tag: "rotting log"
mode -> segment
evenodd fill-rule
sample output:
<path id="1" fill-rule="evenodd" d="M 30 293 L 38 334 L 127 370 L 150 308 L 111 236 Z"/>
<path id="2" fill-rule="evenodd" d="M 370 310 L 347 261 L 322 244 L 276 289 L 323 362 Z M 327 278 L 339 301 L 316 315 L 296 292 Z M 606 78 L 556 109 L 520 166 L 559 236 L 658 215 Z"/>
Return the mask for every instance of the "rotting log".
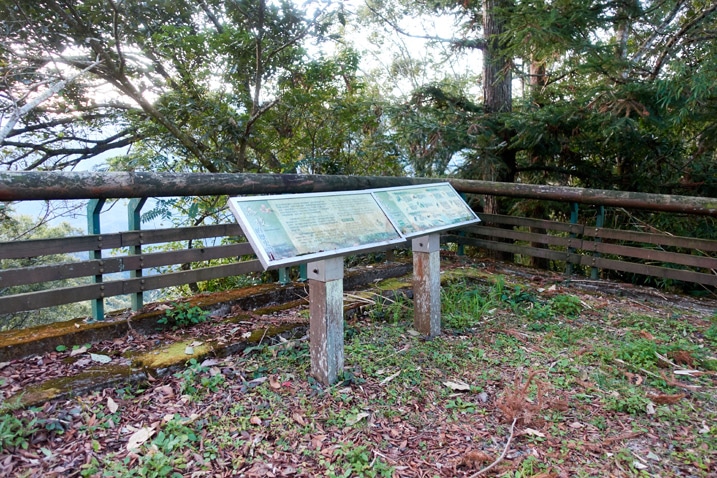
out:
<path id="1" fill-rule="evenodd" d="M 553 186 L 468 180 L 370 176 L 222 173 L 194 173 L 188 174 L 136 172 L 14 172 L 0 172 L 0 201 L 121 198 L 263 194 L 309 193 L 393 187 L 449 181 L 457 191 L 464 193 L 564 201 L 588 204 L 710 216 L 717 217 L 717 198 L 710 198 Z"/>

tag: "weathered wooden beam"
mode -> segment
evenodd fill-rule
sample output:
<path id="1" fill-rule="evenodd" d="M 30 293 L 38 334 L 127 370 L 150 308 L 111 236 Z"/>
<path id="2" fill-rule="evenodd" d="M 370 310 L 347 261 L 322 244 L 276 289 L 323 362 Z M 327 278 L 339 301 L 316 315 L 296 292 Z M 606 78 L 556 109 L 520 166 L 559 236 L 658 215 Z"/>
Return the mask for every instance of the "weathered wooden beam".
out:
<path id="1" fill-rule="evenodd" d="M 451 183 L 458 192 L 467 193 L 549 200 L 635 209 L 643 209 L 657 211 L 703 215 L 717 217 L 717 198 L 709 198 L 621 191 L 542 185 L 451 179 Z"/>
<path id="2" fill-rule="evenodd" d="M 222 173 L 214 174 L 186 174 L 139 172 L 6 172 L 0 172 L 0 201 L 151 197 L 300 193 L 366 189 L 443 182 L 447 179 L 430 179 L 426 178 L 273 174 Z M 674 195 L 669 195 L 516 183 L 507 183 L 458 179 L 448 179 L 458 192 L 465 193 L 562 201 L 617 207 L 702 215 L 717 217 L 717 199 Z"/>
<path id="3" fill-rule="evenodd" d="M 186 263 L 254 255 L 250 243 L 240 243 L 227 245 L 187 249 L 180 250 L 105 258 L 98 260 L 92 260 L 51 265 L 1 270 L 0 275 L 0 288 L 21 285 L 38 283 L 104 274 L 118 273 L 135 270 L 145 270 L 165 266 Z"/>
<path id="4" fill-rule="evenodd" d="M 414 320 L 414 328 L 419 332 L 430 337 L 438 336 L 441 332 L 440 269 L 440 234 L 436 233 L 412 239 L 414 274 L 413 280 Z"/>
<path id="5" fill-rule="evenodd" d="M 343 257 L 335 257 L 319 261 L 309 263 L 307 268 L 309 281 L 310 303 L 310 343 L 311 373 L 320 382 L 325 385 L 331 385 L 336 382 L 343 371 L 344 364 L 343 289 Z"/>
<path id="6" fill-rule="evenodd" d="M 227 174 L 124 172 L 0 172 L 0 201 L 68 199 L 119 198 L 264 194 L 297 193 L 308 193 L 378 188 L 433 182 L 430 180 L 413 178 L 279 174 L 249 174 L 245 173 Z"/>
<path id="7" fill-rule="evenodd" d="M 258 259 L 249 261 L 240 262 L 191 270 L 117 281 L 108 281 L 101 284 L 93 284 L 34 292 L 0 297 L 0 310 L 4 313 L 12 313 L 29 310 L 33 310 L 102 297 L 109 297 L 128 294 L 186 284 L 192 282 L 197 282 L 262 271 L 262 267 Z"/>
<path id="8" fill-rule="evenodd" d="M 114 249 L 132 246 L 200 239 L 218 237 L 243 236 L 240 226 L 235 223 L 225 224 L 178 228 L 134 231 L 62 238 L 42 239 L 14 242 L 0 243 L 0 259 L 11 259 L 80 252 L 85 252 L 97 249 Z"/>

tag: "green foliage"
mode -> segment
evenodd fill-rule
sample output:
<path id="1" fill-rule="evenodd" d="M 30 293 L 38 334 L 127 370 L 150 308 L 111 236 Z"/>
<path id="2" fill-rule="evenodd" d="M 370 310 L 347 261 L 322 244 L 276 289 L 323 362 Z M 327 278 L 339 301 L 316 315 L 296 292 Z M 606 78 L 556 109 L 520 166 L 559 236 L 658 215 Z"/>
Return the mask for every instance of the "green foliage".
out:
<path id="1" fill-rule="evenodd" d="M 715 324 L 710 327 L 704 334 L 707 339 L 713 344 L 711 345 L 717 345 L 717 324 Z"/>
<path id="2" fill-rule="evenodd" d="M 11 413 L 6 411 L 0 411 L 0 449 L 12 452 L 12 448 L 18 448 L 27 449 L 29 445 L 29 439 L 37 430 L 37 424 L 35 420 L 27 421 L 17 417 Z"/>
<path id="3" fill-rule="evenodd" d="M 608 395 L 605 400 L 607 409 L 613 411 L 627 413 L 632 415 L 645 414 L 648 406 L 649 400 L 642 391 L 633 387 L 625 387 Z"/>
<path id="4" fill-rule="evenodd" d="M 199 398 L 205 394 L 217 392 L 225 382 L 224 374 L 216 373 L 206 367 L 204 367 L 195 359 L 191 359 L 186 369 L 174 375 L 182 380 L 181 384 L 182 393 L 190 396 L 194 398 Z"/>
<path id="5" fill-rule="evenodd" d="M 412 314 L 413 301 L 408 300 L 403 294 L 398 294 L 392 299 L 380 295 L 376 296 L 375 303 L 368 312 L 370 318 L 391 323 L 397 323 L 403 321 Z"/>
<path id="6" fill-rule="evenodd" d="M 442 320 L 445 326 L 460 330 L 476 326 L 490 309 L 495 308 L 497 305 L 492 296 L 485 291 L 475 285 L 464 282 L 460 282 L 443 287 L 441 292 Z"/>
<path id="7" fill-rule="evenodd" d="M 580 314 L 583 308 L 583 305 L 581 301 L 578 297 L 571 295 L 560 294 L 553 297 L 549 300 L 550 307 L 559 314 L 569 317 L 575 317 Z"/>
<path id="8" fill-rule="evenodd" d="M 394 468 L 387 465 L 382 459 L 374 459 L 369 449 L 365 445 L 358 446 L 352 444 L 344 444 L 340 447 L 336 449 L 334 453 L 338 458 L 335 464 L 341 467 L 344 471 L 337 473 L 331 469 L 326 475 L 333 478 L 348 478 L 354 476 L 371 478 L 380 477 L 389 478 L 393 476 Z"/>
<path id="9" fill-rule="evenodd" d="M 169 325 L 176 328 L 184 328 L 203 323 L 208 320 L 209 314 L 198 306 L 192 306 L 191 304 L 184 302 L 176 302 L 172 304 L 172 308 L 165 311 L 164 316 L 158 320 L 158 323 Z"/>
<path id="10" fill-rule="evenodd" d="M 119 460 L 109 460 L 101 464 L 94 458 L 89 464 L 83 465 L 82 476 L 107 476 L 127 478 L 132 477 L 165 477 L 180 478 L 185 475 L 181 472 L 187 468 L 187 458 L 184 453 L 188 450 L 194 450 L 199 444 L 199 431 L 190 426 L 195 420 L 175 414 L 162 428 L 150 442 L 142 447 L 148 450 L 144 453 L 139 453 L 136 463 L 129 457 Z"/>

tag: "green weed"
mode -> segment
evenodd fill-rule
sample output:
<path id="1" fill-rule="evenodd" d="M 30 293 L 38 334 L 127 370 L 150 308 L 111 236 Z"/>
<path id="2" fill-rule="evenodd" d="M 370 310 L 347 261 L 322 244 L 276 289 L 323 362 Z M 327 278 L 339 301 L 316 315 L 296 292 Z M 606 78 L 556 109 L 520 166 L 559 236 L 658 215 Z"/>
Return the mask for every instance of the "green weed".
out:
<path id="1" fill-rule="evenodd" d="M 0 413 L 0 449 L 7 449 L 18 448 L 27 449 L 29 445 L 29 439 L 37 429 L 37 424 L 35 420 L 26 421 L 19 418 L 10 413 Z"/>
<path id="2" fill-rule="evenodd" d="M 561 314 L 567 317 L 575 317 L 579 315 L 583 308 L 583 305 L 581 301 L 578 297 L 571 295 L 561 294 L 553 297 L 549 302 L 550 306 L 556 313 Z"/>
<path id="3" fill-rule="evenodd" d="M 350 444 L 344 444 L 335 451 L 334 455 L 338 457 L 335 464 L 340 466 L 343 471 L 339 472 L 328 470 L 327 476 L 334 478 L 365 477 L 382 477 L 389 478 L 393 476 L 394 468 L 389 466 L 380 459 L 374 459 L 371 453 L 365 445 L 357 446 Z"/>
<path id="4" fill-rule="evenodd" d="M 495 308 L 497 305 L 490 295 L 481 290 L 463 282 L 450 285 L 442 289 L 441 303 L 442 305 L 442 320 L 445 326 L 455 329 L 461 330 L 476 326 L 484 315 L 491 309 Z"/>
<path id="5" fill-rule="evenodd" d="M 184 328 L 206 322 L 208 319 L 208 313 L 199 307 L 197 306 L 192 306 L 187 303 L 173 303 L 171 309 L 166 310 L 164 316 L 158 320 L 158 323 L 171 326 L 177 328 Z"/>

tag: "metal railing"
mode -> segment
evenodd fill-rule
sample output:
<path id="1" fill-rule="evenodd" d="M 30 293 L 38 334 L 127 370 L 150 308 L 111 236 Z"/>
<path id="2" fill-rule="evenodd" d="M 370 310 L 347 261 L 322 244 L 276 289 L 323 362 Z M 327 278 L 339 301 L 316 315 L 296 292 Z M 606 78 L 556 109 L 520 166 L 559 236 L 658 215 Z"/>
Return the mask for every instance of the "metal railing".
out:
<path id="1" fill-rule="evenodd" d="M 236 223 L 170 229 L 140 230 L 140 210 L 148 197 L 202 196 L 322 192 L 390 187 L 445 181 L 421 178 L 239 174 L 80 173 L 0 172 L 0 201 L 88 199 L 88 236 L 0 243 L 0 260 L 82 252 L 89 253 L 89 259 L 76 262 L 0 270 L 0 292 L 14 287 L 68 279 L 88 278 L 86 284 L 21 293 L 0 293 L 0 313 L 8 314 L 87 300 L 92 301 L 94 318 L 101 319 L 104 313 L 104 299 L 114 296 L 131 295 L 133 309 L 141 308 L 145 291 L 262 271 Z M 717 199 L 467 180 L 450 180 L 456 190 L 464 194 L 525 198 L 568 203 L 573 213 L 570 222 L 478 213 L 485 222 L 467 230 L 467 234 L 446 234 L 441 241 L 523 256 L 537 257 L 564 265 L 569 273 L 574 266 L 587 268 L 595 279 L 600 270 L 611 270 L 707 285 L 717 287 L 717 241 L 705 239 L 604 228 L 601 222 L 606 206 L 717 218 Z M 102 234 L 99 212 L 105 199 L 129 198 L 129 232 Z M 161 243 L 200 240 L 223 237 L 229 244 L 148 253 L 147 246 Z M 590 225 L 579 221 L 578 204 L 597 205 L 600 212 Z M 151 275 L 149 270 L 188 263 L 206 263 L 203 267 Z M 124 252 L 107 258 L 107 250 Z M 114 278 L 111 274 L 127 273 L 129 277 Z M 210 261 L 221 259 L 226 263 L 213 266 Z"/>

